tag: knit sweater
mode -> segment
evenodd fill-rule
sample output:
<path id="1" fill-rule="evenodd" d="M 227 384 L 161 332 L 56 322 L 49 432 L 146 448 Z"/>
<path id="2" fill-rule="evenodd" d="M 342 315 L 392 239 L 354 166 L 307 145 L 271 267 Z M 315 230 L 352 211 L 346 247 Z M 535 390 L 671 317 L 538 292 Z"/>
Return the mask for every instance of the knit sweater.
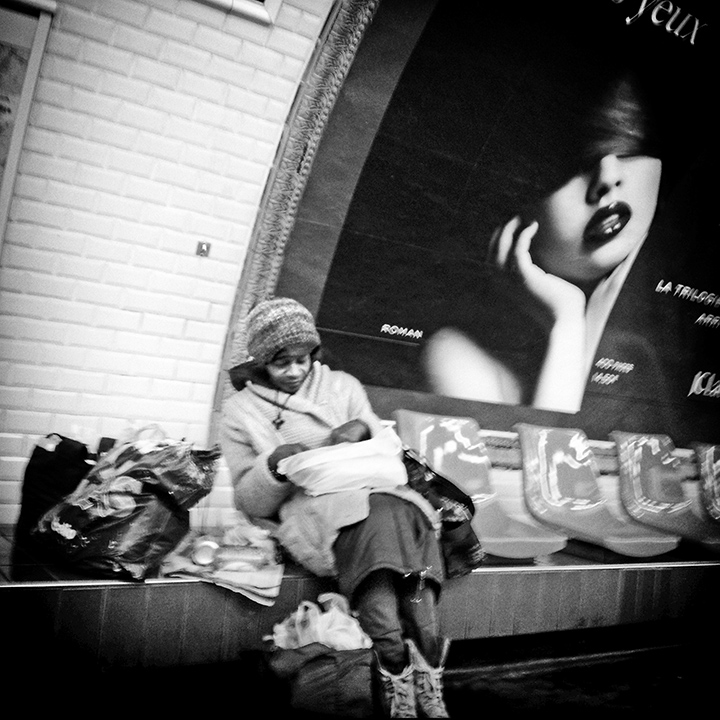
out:
<path id="1" fill-rule="evenodd" d="M 291 396 L 252 382 L 228 399 L 224 405 L 220 440 L 223 453 L 231 473 L 235 506 L 252 519 L 279 519 L 276 533 L 279 540 L 295 560 L 318 575 L 325 576 L 337 574 L 332 548 L 340 529 L 365 519 L 368 515 L 370 489 L 351 490 L 311 497 L 290 482 L 277 480 L 268 469 L 268 456 L 281 444 L 302 443 L 312 449 L 328 443 L 332 429 L 353 419 L 364 420 L 373 436 L 382 430 L 382 424 L 373 411 L 361 383 L 351 375 L 315 362 L 300 389 Z M 407 486 L 386 490 L 418 505 L 436 525 L 438 516 L 426 500 Z M 279 416 L 284 420 L 279 430 L 271 422 Z"/>

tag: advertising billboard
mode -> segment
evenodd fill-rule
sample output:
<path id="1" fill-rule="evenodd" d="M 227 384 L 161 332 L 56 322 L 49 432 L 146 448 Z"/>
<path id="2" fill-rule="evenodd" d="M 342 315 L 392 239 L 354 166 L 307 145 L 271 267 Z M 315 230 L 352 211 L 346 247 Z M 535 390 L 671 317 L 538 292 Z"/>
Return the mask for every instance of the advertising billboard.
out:
<path id="1" fill-rule="evenodd" d="M 614 430 L 668 433 L 679 446 L 695 441 L 720 442 L 720 249 L 715 204 L 717 148 L 713 97 L 716 89 L 717 39 L 712 3 L 594 0 L 576 4 L 534 3 L 529 5 L 381 0 L 330 117 L 289 242 L 277 293 L 295 295 L 315 312 L 328 356 L 370 387 L 411 393 L 413 397 L 456 398 L 489 428 L 547 413 L 558 424 L 584 428 L 590 437 L 604 438 Z"/>

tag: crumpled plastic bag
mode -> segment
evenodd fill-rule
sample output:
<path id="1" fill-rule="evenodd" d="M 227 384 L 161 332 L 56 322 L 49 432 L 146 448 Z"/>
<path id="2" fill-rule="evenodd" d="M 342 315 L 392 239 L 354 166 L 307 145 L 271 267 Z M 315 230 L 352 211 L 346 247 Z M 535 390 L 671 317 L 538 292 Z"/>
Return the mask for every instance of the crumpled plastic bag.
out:
<path id="1" fill-rule="evenodd" d="M 136 432 L 131 441 L 118 443 L 97 461 L 73 491 L 49 509 L 39 518 L 32 531 L 32 536 L 38 548 L 54 559 L 75 569 L 95 576 L 119 579 L 143 580 L 155 574 L 165 557 L 179 544 L 190 528 L 189 509 L 211 491 L 221 450 L 218 445 L 208 449 L 196 449 L 192 443 L 166 438 L 155 425 Z"/>
<path id="2" fill-rule="evenodd" d="M 369 648 L 373 645 L 370 637 L 363 631 L 357 619 L 351 614 L 348 601 L 344 596 L 337 593 L 324 593 L 318 596 L 318 604 L 311 601 L 302 601 L 294 612 L 280 623 L 274 625 L 273 634 L 270 638 L 277 649 L 294 649 L 315 643 L 319 643 L 336 650 L 349 650 Z"/>

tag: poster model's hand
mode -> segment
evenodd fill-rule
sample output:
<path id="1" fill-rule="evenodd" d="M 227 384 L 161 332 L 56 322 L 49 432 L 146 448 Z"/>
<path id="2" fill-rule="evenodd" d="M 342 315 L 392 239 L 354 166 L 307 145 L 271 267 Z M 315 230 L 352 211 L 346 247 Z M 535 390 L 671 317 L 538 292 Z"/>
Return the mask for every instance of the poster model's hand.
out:
<path id="1" fill-rule="evenodd" d="M 559 277 L 546 272 L 532 261 L 530 246 L 538 228 L 537 221 L 524 226 L 519 217 L 515 217 L 496 232 L 491 243 L 489 259 L 500 268 L 517 276 L 531 294 L 550 311 L 554 319 L 554 324 L 549 334 L 547 350 L 540 370 L 532 405 L 538 408 L 576 413 L 582 401 L 585 382 L 585 320 L 586 300 L 584 292 L 577 286 Z"/>
<path id="2" fill-rule="evenodd" d="M 521 218 L 517 216 L 494 232 L 489 251 L 489 260 L 499 268 L 517 276 L 532 295 L 548 309 L 556 320 L 568 313 L 584 313 L 586 300 L 583 291 L 575 285 L 559 277 L 546 272 L 533 262 L 530 250 L 532 240 L 537 232 L 538 224 L 534 221 L 527 225 L 523 225 Z"/>

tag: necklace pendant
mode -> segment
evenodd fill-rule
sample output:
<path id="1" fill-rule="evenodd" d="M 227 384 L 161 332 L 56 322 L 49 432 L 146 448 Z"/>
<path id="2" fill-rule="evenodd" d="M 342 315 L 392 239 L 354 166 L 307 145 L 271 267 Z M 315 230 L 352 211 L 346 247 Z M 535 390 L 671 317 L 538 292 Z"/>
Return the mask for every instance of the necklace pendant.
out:
<path id="1" fill-rule="evenodd" d="M 279 408 L 276 416 L 271 422 L 278 431 L 284 423 L 284 419 L 282 417 L 283 412 L 286 408 L 291 396 L 289 393 L 288 396 L 283 404 Z M 275 403 L 279 406 L 279 390 L 276 390 L 276 394 Z"/>

